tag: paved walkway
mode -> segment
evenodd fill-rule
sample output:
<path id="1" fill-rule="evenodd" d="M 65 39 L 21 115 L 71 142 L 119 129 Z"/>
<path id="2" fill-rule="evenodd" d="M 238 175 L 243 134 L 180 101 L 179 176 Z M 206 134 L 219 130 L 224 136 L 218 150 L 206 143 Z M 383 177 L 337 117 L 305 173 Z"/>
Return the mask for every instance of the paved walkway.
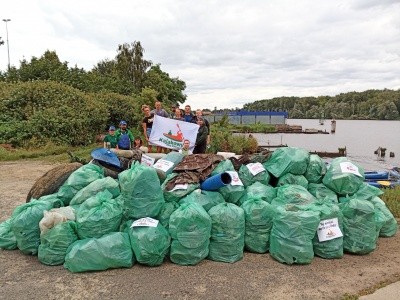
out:
<path id="1" fill-rule="evenodd" d="M 400 281 L 397 282 L 389 285 L 376 291 L 372 294 L 364 296 L 359 297 L 359 300 L 396 300 L 400 299 Z"/>

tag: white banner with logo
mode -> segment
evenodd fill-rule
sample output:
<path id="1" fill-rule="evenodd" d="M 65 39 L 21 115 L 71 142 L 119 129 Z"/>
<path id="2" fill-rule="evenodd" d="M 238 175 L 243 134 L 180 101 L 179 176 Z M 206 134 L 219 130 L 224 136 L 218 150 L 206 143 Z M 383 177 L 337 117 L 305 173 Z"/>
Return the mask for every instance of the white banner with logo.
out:
<path id="1" fill-rule="evenodd" d="M 155 115 L 153 123 L 152 129 L 149 140 L 150 140 L 150 143 L 166 148 L 178 150 L 182 148 L 184 139 L 188 139 L 190 142 L 190 149 L 194 148 L 195 143 L 199 126 L 199 125 L 192 123 L 162 117 Z"/>

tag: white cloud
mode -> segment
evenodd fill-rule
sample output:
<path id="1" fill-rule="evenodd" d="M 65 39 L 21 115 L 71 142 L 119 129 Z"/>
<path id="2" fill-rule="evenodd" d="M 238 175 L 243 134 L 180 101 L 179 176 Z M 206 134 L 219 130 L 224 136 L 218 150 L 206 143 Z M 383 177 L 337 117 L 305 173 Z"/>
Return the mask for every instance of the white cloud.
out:
<path id="1" fill-rule="evenodd" d="M 55 50 L 62 61 L 68 61 L 70 65 L 91 69 L 99 60 L 115 57 L 117 45 L 126 42 L 140 41 L 145 50 L 145 58 L 161 64 L 161 68 L 174 77 L 178 77 L 187 83 L 188 102 L 194 107 L 240 107 L 246 102 L 280 96 L 303 96 L 334 95 L 346 91 L 385 88 L 400 89 L 400 21 L 398 17 L 400 2 L 393 0 L 347 0 L 329 1 L 319 0 L 229 1 L 154 1 L 138 1 L 121 0 L 117 1 L 93 0 L 80 1 L 42 0 L 30 1 L 14 0 L 2 5 L 2 18 L 10 18 L 9 29 L 11 64 L 18 65 L 19 60 L 42 55 L 46 49 Z M 7 65 L 6 46 L 0 46 L 0 69 L 5 70 Z M 4 22 L 0 34 L 5 39 Z"/>

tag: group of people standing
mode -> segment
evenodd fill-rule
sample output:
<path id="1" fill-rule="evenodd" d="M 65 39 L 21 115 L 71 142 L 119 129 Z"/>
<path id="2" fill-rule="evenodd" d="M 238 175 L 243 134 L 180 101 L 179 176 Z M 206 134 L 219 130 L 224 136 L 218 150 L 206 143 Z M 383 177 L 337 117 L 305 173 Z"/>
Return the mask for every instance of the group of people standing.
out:
<path id="1" fill-rule="evenodd" d="M 190 105 L 185 106 L 184 110 L 180 109 L 177 105 L 171 107 L 171 115 L 161 107 L 161 102 L 156 100 L 155 107 L 152 111 L 149 105 L 142 105 L 142 111 L 144 115 L 142 121 L 143 135 L 146 141 L 148 152 L 153 152 L 153 147 L 149 141 L 155 115 L 176 120 L 199 124 L 200 125 L 197 135 L 193 154 L 204 153 L 206 152 L 207 146 L 210 142 L 210 123 L 203 117 L 201 109 L 197 109 L 195 115 L 192 113 Z M 108 147 L 127 150 L 143 146 L 143 143 L 140 137 L 134 138 L 132 132 L 127 127 L 127 121 L 121 121 L 117 130 L 114 126 L 110 126 L 109 130 L 109 134 L 104 137 L 104 147 Z M 192 154 L 190 150 L 190 141 L 185 139 L 183 142 L 183 148 L 178 151 L 185 155 Z M 168 152 L 168 149 L 160 146 L 156 146 L 157 153 Z"/>

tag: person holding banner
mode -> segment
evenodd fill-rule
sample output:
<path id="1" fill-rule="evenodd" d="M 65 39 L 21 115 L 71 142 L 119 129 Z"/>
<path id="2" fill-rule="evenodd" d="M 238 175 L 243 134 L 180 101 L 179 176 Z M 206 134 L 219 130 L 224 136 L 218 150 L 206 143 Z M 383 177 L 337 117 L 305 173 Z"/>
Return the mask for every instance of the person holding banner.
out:
<path id="1" fill-rule="evenodd" d="M 152 153 L 152 146 L 149 141 L 150 136 L 152 129 L 154 118 L 154 113 L 153 115 L 150 111 L 150 107 L 146 105 L 144 106 L 143 107 L 144 117 L 142 121 L 143 133 L 145 138 L 147 142 L 148 152 L 151 153 Z"/>
<path id="2" fill-rule="evenodd" d="M 161 107 L 161 103 L 160 101 L 156 101 L 155 104 L 155 109 L 154 109 L 150 112 L 153 113 L 155 115 L 156 115 L 167 118 L 169 117 L 168 113 L 163 109 Z"/>
<path id="3" fill-rule="evenodd" d="M 204 153 L 206 152 L 207 142 L 208 132 L 208 128 L 205 126 L 204 119 L 203 117 L 198 117 L 197 120 L 197 124 L 201 127 L 199 127 L 196 140 L 195 147 L 193 151 L 193 154 L 199 154 Z"/>
<path id="4" fill-rule="evenodd" d="M 169 116 L 167 112 L 163 109 L 161 107 L 161 102 L 157 100 L 155 103 L 155 109 L 154 109 L 150 112 L 153 113 L 155 115 L 162 117 L 169 118 Z M 156 149 L 157 153 L 167 153 L 168 151 L 168 149 L 160 146 L 156 146 Z"/>
<path id="5" fill-rule="evenodd" d="M 177 107 L 174 112 L 174 116 L 173 114 L 172 119 L 181 121 L 185 121 L 185 120 L 182 116 L 182 112 L 180 108 L 178 107 Z"/>

